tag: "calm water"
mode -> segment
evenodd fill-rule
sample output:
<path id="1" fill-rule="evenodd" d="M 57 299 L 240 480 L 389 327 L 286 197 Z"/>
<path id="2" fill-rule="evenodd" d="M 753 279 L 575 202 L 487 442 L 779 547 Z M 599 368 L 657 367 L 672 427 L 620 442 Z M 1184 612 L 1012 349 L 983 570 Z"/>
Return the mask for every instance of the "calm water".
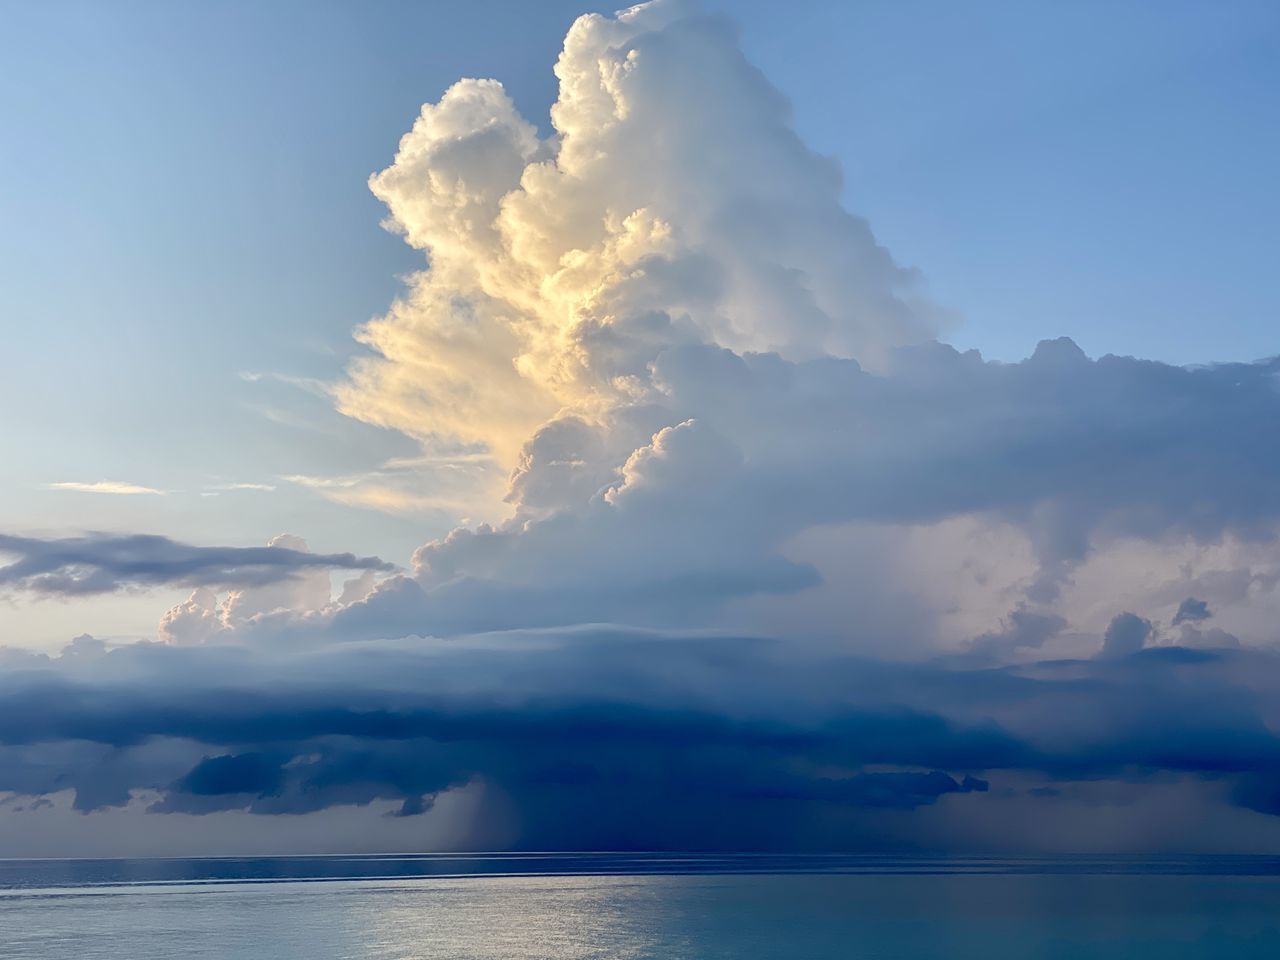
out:
<path id="1" fill-rule="evenodd" d="M 514 960 L 550 958 L 755 958 L 889 960 L 916 958 L 1280 958 L 1280 862 L 1268 860 L 998 862 L 840 858 L 598 856 L 297 858 L 245 860 L 92 861 L 0 861 L 0 957 L 57 958 L 292 960 L 427 958 Z"/>

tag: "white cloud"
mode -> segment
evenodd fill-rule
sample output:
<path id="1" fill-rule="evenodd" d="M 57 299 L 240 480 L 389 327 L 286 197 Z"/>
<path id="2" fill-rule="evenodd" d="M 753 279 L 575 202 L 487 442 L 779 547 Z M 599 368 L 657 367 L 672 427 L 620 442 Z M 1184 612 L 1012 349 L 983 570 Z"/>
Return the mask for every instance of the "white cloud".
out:
<path id="1" fill-rule="evenodd" d="M 514 466 L 524 441 L 558 410 L 598 421 L 618 405 L 658 396 L 649 366 L 663 349 L 678 343 L 717 343 L 738 350 L 775 350 L 788 357 L 855 356 L 867 363 L 881 363 L 892 346 L 924 340 L 934 331 L 932 312 L 919 299 L 914 278 L 877 245 L 865 223 L 840 207 L 840 175 L 833 162 L 810 153 L 791 129 L 787 103 L 743 57 L 730 24 L 688 14 L 685 4 L 659 2 L 609 18 L 587 15 L 573 25 L 556 68 L 561 94 L 551 113 L 556 136 L 542 142 L 495 80 L 461 80 L 436 104 L 426 104 L 391 166 L 371 179 L 372 189 L 390 208 L 390 224 L 431 259 L 389 314 L 363 327 L 358 337 L 375 352 L 355 364 L 337 394 L 342 410 L 423 438 L 445 436 L 485 444 L 504 468 Z"/>
<path id="2" fill-rule="evenodd" d="M 681 2 L 657 2 L 611 17 L 583 16 L 565 38 L 551 137 L 542 140 L 495 80 L 462 80 L 422 110 L 389 166 L 369 181 L 397 230 L 429 259 L 388 314 L 358 331 L 369 350 L 331 392 L 344 412 L 417 438 L 424 456 L 359 473 L 287 478 L 336 501 L 408 514 L 433 507 L 485 520 L 420 548 L 414 578 L 388 578 L 351 607 L 326 607 L 326 629 L 368 635 L 464 631 L 602 620 L 667 626 L 767 624 L 777 635 L 839 641 L 895 657 L 974 647 L 1016 658 L 1039 646 L 1071 656 L 1092 648 L 1112 616 L 1129 609 L 1160 619 L 1131 575 L 1093 576 L 1139 543 L 1154 554 L 1175 543 L 1209 558 L 1214 542 L 1261 543 L 1248 570 L 1268 570 L 1280 513 L 1280 460 L 1260 439 L 1280 412 L 1274 362 L 1187 370 L 1122 357 L 1089 358 L 1070 340 L 1045 340 L 1025 362 L 999 365 L 937 343 L 938 312 L 922 299 L 916 278 L 878 245 L 865 222 L 841 208 L 839 169 L 807 149 L 791 128 L 787 103 L 743 57 L 731 25 Z M 1235 636 L 1261 637 L 1217 592 L 1210 599 Z"/>
<path id="3" fill-rule="evenodd" d="M 232 640 L 265 622 L 322 621 L 336 610 L 364 599 L 375 588 L 378 570 L 371 566 L 346 583 L 335 602 L 329 567 L 318 563 L 310 567 L 299 563 L 288 577 L 238 586 L 230 590 L 220 599 L 215 590 L 199 585 L 187 599 L 166 611 L 160 619 L 156 634 L 162 642 L 177 645 L 197 645 L 219 640 Z M 285 534 L 272 538 L 267 544 L 268 550 L 288 551 L 291 556 L 305 559 L 312 556 L 306 541 L 297 536 Z"/>
<path id="4" fill-rule="evenodd" d="M 77 482 L 73 481 L 50 483 L 47 488 L 53 490 L 112 495 L 165 495 L 167 491 L 127 482 L 106 480 L 102 480 L 94 482 Z"/>

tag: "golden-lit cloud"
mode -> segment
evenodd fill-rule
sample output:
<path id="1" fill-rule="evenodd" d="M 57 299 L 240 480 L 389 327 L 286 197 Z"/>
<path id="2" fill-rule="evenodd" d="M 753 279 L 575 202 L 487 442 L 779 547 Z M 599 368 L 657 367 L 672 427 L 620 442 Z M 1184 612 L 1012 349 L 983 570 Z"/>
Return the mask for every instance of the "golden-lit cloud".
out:
<path id="1" fill-rule="evenodd" d="M 688 5 L 661 1 L 610 17 L 584 16 L 570 30 L 556 68 L 561 93 L 550 114 L 555 134 L 543 141 L 495 80 L 462 80 L 422 111 L 388 168 L 370 178 L 370 187 L 389 209 L 388 224 L 430 259 L 390 311 L 357 332 L 371 353 L 355 361 L 335 393 L 343 412 L 427 440 L 442 438 L 484 444 L 504 470 L 512 468 L 537 427 L 559 413 L 598 422 L 612 408 L 659 398 L 651 364 L 662 349 L 679 344 L 714 344 L 738 351 L 773 351 L 794 359 L 832 355 L 878 365 L 892 347 L 925 339 L 935 331 L 933 312 L 920 300 L 912 273 L 897 266 L 862 221 L 840 207 L 840 174 L 833 162 L 809 152 L 791 129 L 788 105 L 741 55 L 729 24 L 690 16 Z"/>
<path id="2" fill-rule="evenodd" d="M 167 491 L 128 482 L 104 480 L 93 482 L 76 482 L 72 481 L 51 483 L 47 488 L 54 490 L 111 495 L 164 495 Z"/>

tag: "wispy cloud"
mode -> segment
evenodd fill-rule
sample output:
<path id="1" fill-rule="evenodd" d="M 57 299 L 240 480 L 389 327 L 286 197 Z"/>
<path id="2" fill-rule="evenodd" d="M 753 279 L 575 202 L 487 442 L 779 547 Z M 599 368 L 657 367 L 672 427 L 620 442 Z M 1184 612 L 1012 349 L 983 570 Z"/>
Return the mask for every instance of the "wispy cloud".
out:
<path id="1" fill-rule="evenodd" d="M 325 381 L 317 378 L 266 371 L 246 371 L 239 372 L 240 379 L 245 382 L 252 383 L 259 383 L 267 381 L 280 383 L 303 391 L 317 397 L 328 398 L 332 396 L 332 386 Z"/>
<path id="2" fill-rule="evenodd" d="M 285 482 L 313 491 L 328 500 L 344 505 L 395 514 L 408 514 L 435 511 L 444 511 L 454 515 L 467 515 L 475 510 L 477 505 L 472 491 L 455 486 L 445 489 L 443 477 L 429 481 L 416 475 L 376 470 L 363 473 L 335 476 L 290 475 L 280 478 Z"/>
<path id="3" fill-rule="evenodd" d="M 199 547 L 157 536 L 92 533 L 77 538 L 41 539 L 0 534 L 0 554 L 11 556 L 14 561 L 0 568 L 0 587 L 48 595 L 85 595 L 106 593 L 125 588 L 170 585 L 197 586 L 250 586 L 282 582 L 307 569 L 393 570 L 394 566 L 376 557 L 358 557 L 350 553 L 317 554 L 281 545 L 261 547 Z"/>
<path id="4" fill-rule="evenodd" d="M 313 491 L 322 497 L 341 504 L 399 514 L 446 511 L 456 516 L 487 515 L 493 512 L 502 478 L 496 471 L 490 453 L 463 446 L 441 451 L 422 450 L 417 456 L 387 458 L 371 469 L 329 475 L 293 474 L 278 477 L 282 482 Z"/>
<path id="5" fill-rule="evenodd" d="M 107 480 L 93 482 L 66 481 L 47 484 L 47 489 L 63 491 L 112 495 L 166 495 L 168 491 L 128 482 Z"/>

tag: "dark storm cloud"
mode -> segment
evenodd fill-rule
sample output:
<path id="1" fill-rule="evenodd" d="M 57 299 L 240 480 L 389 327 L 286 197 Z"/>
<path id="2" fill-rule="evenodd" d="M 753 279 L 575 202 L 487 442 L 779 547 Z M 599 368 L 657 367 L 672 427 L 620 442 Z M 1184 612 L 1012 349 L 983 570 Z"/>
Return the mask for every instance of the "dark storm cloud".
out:
<path id="1" fill-rule="evenodd" d="M 248 793 L 267 796 L 279 789 L 283 778 L 280 760 L 261 753 L 245 753 L 247 754 L 206 757 L 173 785 L 174 791 L 195 796 L 218 796 Z"/>
<path id="2" fill-rule="evenodd" d="M 48 595 L 84 595 L 105 593 L 124 588 L 168 585 L 236 587 L 265 585 L 286 580 L 308 569 L 354 569 L 388 571 L 394 566 L 375 557 L 358 557 L 350 553 L 314 554 L 282 546 L 248 547 L 206 547 L 189 545 L 159 536 L 92 533 L 75 538 L 43 539 L 0 534 L 0 558 L 11 561 L 0 569 L 0 589 L 19 590 Z"/>
<path id="3" fill-rule="evenodd" d="M 1175 626 L 1185 623 L 1195 623 L 1209 619 L 1212 615 L 1207 602 L 1193 597 L 1187 597 L 1180 604 L 1171 624 Z"/>
<path id="4" fill-rule="evenodd" d="M 911 811 L 957 795 L 982 793 L 1012 773 L 1053 783 L 1110 778 L 1139 782 L 1172 776 L 1224 783 L 1230 802 L 1270 813 L 1268 786 L 1280 779 L 1280 742 L 1264 721 L 1277 664 L 1269 654 L 1163 648 L 1105 660 L 1050 662 L 998 669 L 971 669 L 939 664 L 894 664 L 843 657 L 801 660 L 779 656 L 782 646 L 743 638 L 671 637 L 600 628 L 567 633 L 344 647 L 284 660 L 241 651 L 126 648 L 102 656 L 95 666 L 11 671 L 0 677 L 0 789 L 35 795 L 75 788 L 80 810 L 124 803 L 130 789 L 157 791 L 154 813 L 242 809 L 261 814 L 300 814 L 336 805 L 394 801 L 403 816 L 425 811 L 443 790 L 479 782 L 519 813 L 519 845 L 583 847 L 847 847 L 862 844 L 873 811 Z"/>

